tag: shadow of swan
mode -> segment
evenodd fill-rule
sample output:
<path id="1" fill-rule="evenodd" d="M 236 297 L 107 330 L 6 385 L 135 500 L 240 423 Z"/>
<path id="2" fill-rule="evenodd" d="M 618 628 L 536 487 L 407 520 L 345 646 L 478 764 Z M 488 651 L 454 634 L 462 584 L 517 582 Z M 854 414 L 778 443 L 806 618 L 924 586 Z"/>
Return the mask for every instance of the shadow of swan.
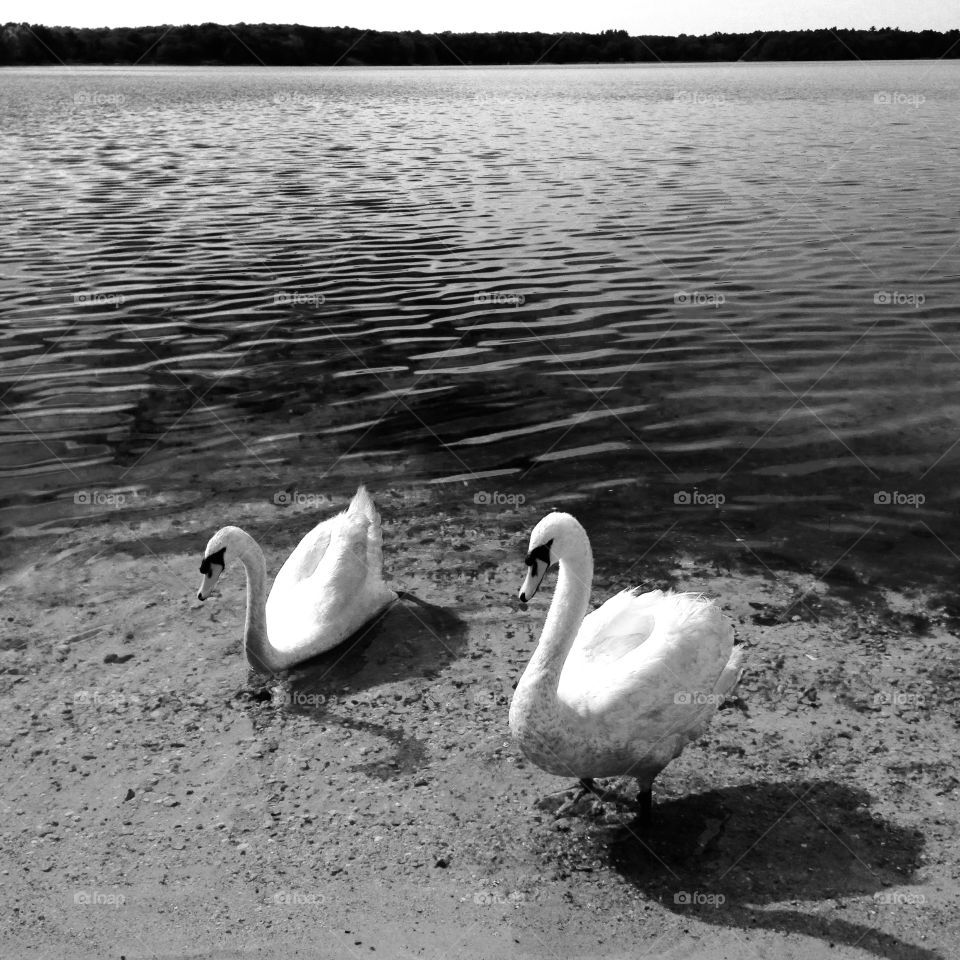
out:
<path id="1" fill-rule="evenodd" d="M 384 781 L 415 772 L 426 763 L 426 746 L 421 740 L 406 733 L 401 726 L 389 726 L 356 713 L 382 716 L 382 710 L 368 708 L 360 694 L 365 690 L 400 680 L 435 678 L 442 667 L 463 655 L 467 641 L 467 625 L 453 612 L 418 599 L 411 594 L 401 593 L 400 600 L 335 648 L 286 671 L 266 678 L 251 669 L 247 687 L 236 696 L 247 705 L 255 731 L 269 727 L 269 719 L 277 710 L 368 733 L 387 741 L 393 749 L 391 756 L 356 765 L 353 769 Z M 405 702 L 420 700 L 423 693 L 415 688 L 408 693 Z"/>
<path id="2" fill-rule="evenodd" d="M 410 594 L 402 593 L 399 600 L 342 644 L 290 670 L 283 682 L 281 704 L 294 713 L 322 716 L 337 701 L 381 684 L 419 677 L 432 680 L 442 667 L 459 658 L 467 647 L 467 626 L 451 610 L 422 601 Z"/>
<path id="3" fill-rule="evenodd" d="M 924 841 L 921 833 L 876 817 L 868 808 L 872 798 L 865 790 L 829 781 L 798 781 L 777 783 L 751 783 L 657 803 L 652 834 L 642 837 L 636 822 L 624 823 L 607 836 L 612 864 L 631 883 L 675 913 L 723 926 L 793 933 L 858 948 L 889 960 L 943 960 L 938 952 L 906 942 L 882 930 L 856 922 L 782 907 L 784 900 L 820 901 L 870 895 L 880 910 L 905 910 L 904 901 L 887 888 L 906 883 L 919 866 Z"/>

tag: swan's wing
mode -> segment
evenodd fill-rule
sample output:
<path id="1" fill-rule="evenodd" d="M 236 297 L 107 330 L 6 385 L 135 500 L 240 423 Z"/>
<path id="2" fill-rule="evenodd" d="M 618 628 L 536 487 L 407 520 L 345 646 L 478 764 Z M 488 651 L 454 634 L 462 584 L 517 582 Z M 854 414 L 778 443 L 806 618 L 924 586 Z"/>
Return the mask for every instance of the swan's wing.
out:
<path id="1" fill-rule="evenodd" d="M 282 650 L 302 649 L 317 652 L 330 648 L 357 630 L 397 596 L 382 582 L 379 518 L 367 492 L 361 487 L 348 508 L 327 522 L 325 547 L 303 557 L 296 570 L 306 576 L 282 580 L 279 573 L 268 599 L 266 613 L 271 641 Z M 287 563 L 292 565 L 299 546 Z"/>
<path id="2" fill-rule="evenodd" d="M 333 578 L 337 586 L 342 589 L 345 602 L 377 599 L 388 594 L 390 599 L 395 598 L 393 592 L 387 589 L 382 578 L 382 540 L 381 521 L 372 499 L 366 489 L 361 485 L 346 512 L 329 549 L 330 558 L 335 569 Z"/>
<path id="3" fill-rule="evenodd" d="M 619 592 L 585 617 L 567 659 L 567 664 L 574 663 L 590 666 L 599 666 L 617 661 L 637 648 L 649 637 L 655 622 L 654 610 L 666 595 L 660 590 L 640 594 L 636 592 L 638 587 Z"/>
<path id="4" fill-rule="evenodd" d="M 363 571 L 369 567 L 379 577 L 382 566 L 382 558 L 379 516 L 366 489 L 361 485 L 351 502 L 345 510 L 320 523 L 303 538 L 282 566 L 275 579 L 272 592 L 292 589 L 303 581 L 315 579 L 322 582 L 333 579 L 338 572 L 348 575 L 340 578 L 345 587 L 358 578 L 362 581 Z"/>
<path id="5" fill-rule="evenodd" d="M 692 703 L 714 693 L 714 689 L 729 660 L 733 644 L 733 626 L 716 604 L 696 593 L 665 594 L 654 610 L 656 624 L 646 643 L 620 660 L 618 665 L 624 683 L 641 683 L 652 674 L 664 691 L 671 690 L 679 706 L 688 698 Z"/>
<path id="6" fill-rule="evenodd" d="M 746 648 L 742 646 L 733 646 L 728 658 L 714 682 L 713 687 L 709 687 L 711 674 L 714 667 L 710 667 L 698 684 L 698 689 L 685 691 L 687 695 L 685 702 L 672 704 L 665 713 L 658 730 L 660 748 L 666 762 L 678 755 L 687 744 L 696 740 L 704 734 L 712 718 L 728 694 L 733 690 L 740 678 L 746 656 Z M 726 637 L 719 634 L 717 649 L 722 651 Z M 732 641 L 732 625 L 729 625 L 731 645 Z"/>
<path id="7" fill-rule="evenodd" d="M 615 662 L 607 659 L 589 671 L 563 670 L 558 694 L 582 716 L 602 722 L 612 740 L 643 741 L 653 757 L 663 751 L 663 765 L 700 734 L 721 701 L 739 677 L 742 653 L 733 649 L 733 627 L 716 604 L 696 594 L 663 594 L 649 609 L 655 624 L 643 643 L 622 654 Z"/>
<path id="8" fill-rule="evenodd" d="M 363 512 L 355 509 L 353 501 L 349 508 L 337 518 L 338 522 L 332 533 L 329 545 L 316 570 L 310 579 L 310 589 L 314 592 L 321 590 L 337 597 L 341 603 L 356 602 L 363 590 L 369 575 L 368 559 L 370 518 Z"/>
<path id="9" fill-rule="evenodd" d="M 279 589 L 281 593 L 292 588 L 298 583 L 312 576 L 329 547 L 331 541 L 346 512 L 341 513 L 321 522 L 304 536 L 285 561 L 276 575 L 270 595 Z"/>
<path id="10" fill-rule="evenodd" d="M 305 535 L 284 563 L 275 579 L 273 589 L 290 589 L 298 582 L 314 577 L 333 539 L 356 537 L 359 541 L 362 529 L 369 545 L 366 551 L 366 562 L 379 576 L 382 568 L 382 559 L 380 529 L 380 518 L 365 487 L 361 485 L 347 509 L 320 523 Z"/>

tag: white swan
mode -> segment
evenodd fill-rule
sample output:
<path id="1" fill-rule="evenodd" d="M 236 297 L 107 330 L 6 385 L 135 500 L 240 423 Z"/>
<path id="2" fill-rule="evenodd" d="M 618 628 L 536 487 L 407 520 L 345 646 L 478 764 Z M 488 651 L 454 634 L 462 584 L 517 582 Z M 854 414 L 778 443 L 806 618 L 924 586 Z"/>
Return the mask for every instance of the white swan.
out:
<path id="1" fill-rule="evenodd" d="M 262 550 L 251 536 L 236 526 L 224 526 L 208 542 L 200 568 L 204 577 L 197 598 L 204 601 L 210 594 L 229 560 L 236 559 L 244 565 L 247 581 L 247 603 L 244 636 L 246 656 L 251 666 L 262 673 L 283 670 L 330 649 L 349 637 L 398 598 L 382 580 L 382 546 L 380 518 L 367 491 L 361 486 L 346 510 L 319 524 L 302 539 L 278 572 L 268 598 L 266 594 L 266 563 Z"/>
<path id="2" fill-rule="evenodd" d="M 568 514 L 557 512 L 544 517 L 532 531 L 526 563 L 529 569 L 518 598 L 524 603 L 532 598 L 550 566 L 560 564 L 556 591 L 537 647 L 516 688 L 509 712 L 510 729 L 525 756 L 548 773 L 579 778 L 584 789 L 592 791 L 594 777 L 631 776 L 638 780 L 641 825 L 649 825 L 652 781 L 687 744 L 702 735 L 714 711 L 739 680 L 745 650 L 733 645 L 733 626 L 713 602 L 693 593 L 623 591 L 586 616 L 593 577 L 593 559 L 587 534 L 578 521 Z"/>

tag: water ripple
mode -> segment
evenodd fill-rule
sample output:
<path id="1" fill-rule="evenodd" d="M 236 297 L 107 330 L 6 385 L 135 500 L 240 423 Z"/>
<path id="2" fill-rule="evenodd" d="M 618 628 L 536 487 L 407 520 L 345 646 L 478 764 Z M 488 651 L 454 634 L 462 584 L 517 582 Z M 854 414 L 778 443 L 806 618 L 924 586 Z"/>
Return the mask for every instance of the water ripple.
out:
<path id="1" fill-rule="evenodd" d="M 25 503 L 48 525 L 82 487 L 135 483 L 142 508 L 168 509 L 171 489 L 192 495 L 197 478 L 254 466 L 268 485 L 302 468 L 330 483 L 388 470 L 392 481 L 455 483 L 503 477 L 552 502 L 650 493 L 652 515 L 674 511 L 678 482 L 723 484 L 729 506 L 750 513 L 771 538 L 793 504 L 805 529 L 823 525 L 803 512 L 842 502 L 851 531 L 870 531 L 880 477 L 925 489 L 938 537 L 959 497 L 949 469 L 960 458 L 956 241 L 960 186 L 950 149 L 960 84 L 956 62 L 933 65 L 874 64 L 869 79 L 857 64 L 698 66 L 439 70 L 17 69 L 6 71 L 0 97 L 7 137 L 0 242 L 0 425 L 0 525 L 27 531 Z M 873 84 L 912 90 L 922 76 L 927 94 L 922 110 L 878 109 Z M 707 107 L 677 94 L 704 88 L 716 94 Z"/>

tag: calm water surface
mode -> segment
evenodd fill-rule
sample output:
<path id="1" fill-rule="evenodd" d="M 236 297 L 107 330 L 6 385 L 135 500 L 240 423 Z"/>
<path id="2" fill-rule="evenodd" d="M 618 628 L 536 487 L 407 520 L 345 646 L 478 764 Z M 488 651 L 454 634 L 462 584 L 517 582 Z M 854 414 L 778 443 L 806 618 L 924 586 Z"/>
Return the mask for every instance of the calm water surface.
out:
<path id="1" fill-rule="evenodd" d="M 142 515 L 175 513 L 218 483 L 226 498 L 270 500 L 280 491 L 344 495 L 357 480 L 428 492 L 440 508 L 465 504 L 485 518 L 522 496 L 528 508 L 567 504 L 610 544 L 629 529 L 632 554 L 655 541 L 798 557 L 813 568 L 849 563 L 881 575 L 953 578 L 960 561 L 957 467 L 960 460 L 960 169 L 956 152 L 960 62 L 373 69 L 134 68 L 10 69 L 0 72 L 4 141 L 0 171 L 0 522 L 13 555 L 37 537 L 89 519 L 114 494 Z"/>

